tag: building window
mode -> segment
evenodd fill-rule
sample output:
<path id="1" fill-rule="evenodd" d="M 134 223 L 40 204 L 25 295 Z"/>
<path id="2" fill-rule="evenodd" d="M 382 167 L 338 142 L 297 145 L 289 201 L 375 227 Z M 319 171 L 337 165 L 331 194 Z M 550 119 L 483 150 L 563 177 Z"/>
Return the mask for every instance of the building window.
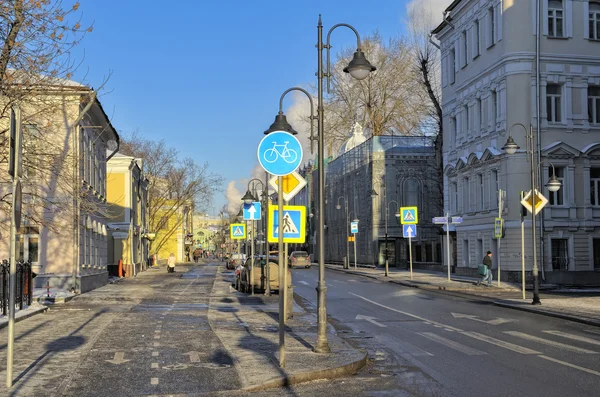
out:
<path id="1" fill-rule="evenodd" d="M 468 266 L 470 261 L 469 252 L 469 241 L 468 239 L 464 239 L 463 242 L 463 264 L 466 266 Z"/>
<path id="2" fill-rule="evenodd" d="M 485 122 L 484 117 L 485 119 L 484 109 L 484 105 L 481 98 L 478 98 L 477 101 L 478 112 L 479 120 L 479 125 L 478 127 L 482 133 L 486 130 L 485 126 Z"/>
<path id="3" fill-rule="evenodd" d="M 589 123 L 600 124 L 600 86 L 589 86 L 588 89 L 588 119 Z"/>
<path id="4" fill-rule="evenodd" d="M 470 184 L 469 177 L 465 177 L 463 183 L 463 212 L 470 212 Z"/>
<path id="5" fill-rule="evenodd" d="M 498 182 L 499 184 L 498 175 L 498 171 L 496 170 L 492 170 L 491 172 L 490 197 L 490 203 L 496 203 L 496 200 L 493 200 L 492 197 L 496 197 L 499 189 Z M 497 208 L 495 205 L 493 208 Z"/>
<path id="6" fill-rule="evenodd" d="M 25 124 L 23 127 L 23 137 L 22 152 L 23 172 L 24 178 L 29 179 L 35 177 L 39 164 L 38 158 L 39 154 L 39 146 L 40 134 L 39 130 L 35 124 Z"/>
<path id="7" fill-rule="evenodd" d="M 451 129 L 452 135 L 451 142 L 454 142 L 454 144 L 457 140 L 457 132 L 458 134 L 457 127 L 457 118 L 455 117 L 451 117 Z"/>
<path id="8" fill-rule="evenodd" d="M 600 239 L 598 238 L 594 238 L 593 241 L 593 258 L 594 270 L 600 270 Z"/>
<path id="9" fill-rule="evenodd" d="M 463 106 L 463 114 L 464 116 L 463 121 L 464 119 L 463 129 L 462 134 L 463 132 L 463 136 L 467 136 L 469 132 L 470 121 L 469 114 L 469 109 L 468 105 L 464 105 L 466 106 Z"/>
<path id="10" fill-rule="evenodd" d="M 567 190 L 564 181 L 565 167 L 555 167 L 555 173 L 556 177 L 560 180 L 561 184 L 561 188 L 555 192 L 549 192 L 549 201 L 550 205 L 564 205 L 565 202 L 564 197 Z"/>
<path id="11" fill-rule="evenodd" d="M 590 168 L 590 201 L 591 205 L 596 206 L 600 206 L 600 168 Z"/>
<path id="12" fill-rule="evenodd" d="M 455 49 L 451 49 L 450 52 L 449 61 L 450 65 L 449 72 L 450 84 L 453 84 L 455 81 L 455 77 L 457 70 L 457 66 L 456 53 Z"/>
<path id="13" fill-rule="evenodd" d="M 490 120 L 492 127 L 493 130 L 495 130 L 496 121 L 497 117 L 497 105 L 498 107 L 497 100 L 497 91 L 493 90 L 491 93 L 491 111 Z"/>
<path id="14" fill-rule="evenodd" d="M 478 181 L 479 185 L 478 192 L 478 199 L 480 211 L 484 209 L 484 181 L 483 174 L 478 174 Z"/>
<path id="15" fill-rule="evenodd" d="M 479 21 L 475 20 L 473 29 L 474 39 L 473 58 L 474 58 L 480 55 L 480 44 L 479 25 Z"/>
<path id="16" fill-rule="evenodd" d="M 414 178 L 409 178 L 404 183 L 404 206 L 419 206 L 420 190 L 419 181 Z"/>
<path id="17" fill-rule="evenodd" d="M 595 2 L 589 1 L 589 39 L 596 40 L 600 40 L 600 2 Z"/>
<path id="18" fill-rule="evenodd" d="M 490 7 L 489 9 L 488 7 L 488 37 L 487 46 L 488 48 L 492 46 L 495 42 L 495 14 L 494 7 Z"/>
<path id="19" fill-rule="evenodd" d="M 557 37 L 561 38 L 564 37 L 563 30 L 564 32 L 564 17 L 563 0 L 550 0 L 548 3 L 548 37 Z"/>
<path id="20" fill-rule="evenodd" d="M 552 261 L 552 266 L 553 270 L 568 270 L 569 259 L 568 250 L 568 239 L 558 238 L 556 239 L 551 239 Z"/>
<path id="21" fill-rule="evenodd" d="M 546 87 L 547 113 L 547 118 L 548 122 L 554 123 L 558 123 L 562 121 L 561 102 L 561 86 L 556 84 L 550 84 Z"/>
<path id="22" fill-rule="evenodd" d="M 462 65 L 463 67 L 467 65 L 469 60 L 468 44 L 468 40 L 467 31 L 463 31 L 461 37 L 463 45 L 463 49 L 462 47 L 463 52 L 462 61 L 463 59 Z"/>
<path id="23" fill-rule="evenodd" d="M 452 194 L 451 201 L 451 209 L 453 213 L 457 213 L 458 211 L 458 188 L 457 183 L 452 183 L 451 186 L 451 196 Z"/>

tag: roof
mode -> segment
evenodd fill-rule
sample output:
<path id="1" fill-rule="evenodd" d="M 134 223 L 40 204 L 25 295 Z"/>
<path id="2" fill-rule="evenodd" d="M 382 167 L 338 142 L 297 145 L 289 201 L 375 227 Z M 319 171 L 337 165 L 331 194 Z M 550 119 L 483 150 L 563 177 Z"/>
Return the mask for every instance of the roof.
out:
<path id="1" fill-rule="evenodd" d="M 436 28 L 431 31 L 432 34 L 436 34 L 440 32 L 444 27 L 448 26 L 448 24 L 445 19 L 444 19 Z M 462 0 L 454 0 L 445 10 L 444 15 L 448 12 L 449 12 L 455 9 L 459 4 Z"/>

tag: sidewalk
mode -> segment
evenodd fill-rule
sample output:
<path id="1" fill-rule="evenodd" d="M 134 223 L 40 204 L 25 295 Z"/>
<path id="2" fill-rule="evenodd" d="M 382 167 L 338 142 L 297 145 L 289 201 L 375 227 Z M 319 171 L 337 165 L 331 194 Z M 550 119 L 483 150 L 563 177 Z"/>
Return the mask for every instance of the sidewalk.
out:
<path id="1" fill-rule="evenodd" d="M 335 330 L 329 324 L 327 336 L 331 353 L 327 354 L 319 354 L 312 351 L 317 339 L 317 322 L 316 313 L 309 313 L 294 302 L 294 316 L 287 323 L 285 341 L 285 368 L 279 368 L 279 357 L 278 295 L 267 297 L 261 294 L 253 296 L 236 292 L 231 286 L 231 275 L 227 272 L 219 272 L 214 283 L 209 306 L 208 318 L 212 329 L 233 358 L 242 386 L 242 390 L 251 391 L 283 386 L 319 379 L 327 379 L 352 375 L 367 363 L 367 353 L 357 350 L 335 334 Z"/>
<path id="2" fill-rule="evenodd" d="M 353 274 L 416 288 L 438 291 L 450 291 L 469 295 L 473 295 L 493 301 L 496 305 L 555 317 L 597 326 L 600 326 L 600 293 L 597 289 L 591 290 L 574 290 L 570 289 L 558 290 L 548 293 L 542 293 L 541 299 L 542 305 L 531 305 L 532 297 L 531 291 L 526 291 L 526 300 L 522 299 L 521 285 L 503 282 L 498 287 L 498 281 L 494 280 L 492 287 L 481 285 L 474 285 L 478 280 L 477 278 L 451 275 L 451 281 L 447 280 L 447 274 L 420 270 L 413 270 L 413 276 L 411 281 L 409 271 L 389 267 L 389 277 L 385 277 L 385 270 L 381 268 L 363 267 L 343 269 L 341 265 L 325 264 L 327 269 Z"/>

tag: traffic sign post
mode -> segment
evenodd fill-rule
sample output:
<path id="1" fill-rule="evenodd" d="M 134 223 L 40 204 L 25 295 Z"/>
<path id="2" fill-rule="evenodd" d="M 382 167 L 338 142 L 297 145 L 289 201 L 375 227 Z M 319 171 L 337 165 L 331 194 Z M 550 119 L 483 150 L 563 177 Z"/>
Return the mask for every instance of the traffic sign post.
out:
<path id="1" fill-rule="evenodd" d="M 289 201 L 306 186 L 307 182 L 297 171 L 291 173 L 282 177 L 282 184 L 283 190 L 282 194 L 285 201 L 287 202 Z M 278 177 L 274 177 L 269 180 L 269 184 L 275 191 L 279 191 L 278 184 Z"/>
<path id="2" fill-rule="evenodd" d="M 282 131 L 276 131 L 268 134 L 262 139 L 258 147 L 257 154 L 259 162 L 265 171 L 276 176 L 285 176 L 291 173 L 297 169 L 302 161 L 303 151 L 301 144 L 295 136 L 289 133 Z"/>
<path id="3" fill-rule="evenodd" d="M 401 216 L 400 221 L 401 219 L 401 224 L 405 225 L 406 224 L 418 224 L 418 208 L 414 206 L 412 207 L 401 207 L 400 210 Z"/>
<path id="4" fill-rule="evenodd" d="M 305 243 L 306 218 L 306 206 L 282 206 L 283 210 L 282 212 L 281 229 L 284 243 Z M 267 237 L 269 242 L 278 242 L 280 235 L 280 223 L 278 219 L 279 215 L 279 210 L 274 206 L 269 206 L 269 224 Z"/>
<path id="5" fill-rule="evenodd" d="M 501 218 L 495 218 L 494 229 L 494 234 L 495 238 L 499 239 L 502 238 L 503 234 L 503 219 Z"/>
<path id="6" fill-rule="evenodd" d="M 259 202 L 253 202 L 250 204 L 244 204 L 243 207 L 243 219 L 246 220 L 250 220 L 252 221 L 261 219 L 261 203 Z"/>
<path id="7" fill-rule="evenodd" d="M 246 224 L 244 223 L 234 223 L 230 225 L 230 238 L 234 240 L 241 240 L 246 239 L 247 234 L 246 231 Z"/>
<path id="8" fill-rule="evenodd" d="M 403 225 L 403 236 L 404 238 L 408 238 L 409 252 L 410 274 L 410 278 L 412 281 L 413 277 L 413 273 L 412 248 L 412 238 L 417 236 L 417 227 L 416 225 L 406 224 L 408 225 Z"/>

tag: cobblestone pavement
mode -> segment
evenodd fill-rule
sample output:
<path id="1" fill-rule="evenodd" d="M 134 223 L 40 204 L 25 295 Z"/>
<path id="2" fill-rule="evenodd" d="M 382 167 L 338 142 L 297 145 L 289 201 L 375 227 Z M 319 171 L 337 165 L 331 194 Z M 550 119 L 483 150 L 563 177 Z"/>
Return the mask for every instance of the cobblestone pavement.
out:
<path id="1" fill-rule="evenodd" d="M 178 266 L 176 274 L 168 274 L 162 268 L 141 273 L 134 279 L 123 280 L 117 284 L 108 285 L 77 297 L 67 304 L 52 306 L 47 313 L 34 316 L 27 320 L 16 324 L 14 386 L 8 391 L 2 381 L 0 395 L 21 396 L 114 396 L 177 394 L 239 388 L 239 380 L 230 358 L 208 325 L 207 314 L 209 293 L 213 283 L 216 267 L 208 266 L 191 268 Z M 0 362 L 6 363 L 6 342 L 0 346 Z M 0 330 L 0 339 L 7 341 L 7 329 Z M 0 377 L 5 380 L 6 370 L 4 365 Z"/>

